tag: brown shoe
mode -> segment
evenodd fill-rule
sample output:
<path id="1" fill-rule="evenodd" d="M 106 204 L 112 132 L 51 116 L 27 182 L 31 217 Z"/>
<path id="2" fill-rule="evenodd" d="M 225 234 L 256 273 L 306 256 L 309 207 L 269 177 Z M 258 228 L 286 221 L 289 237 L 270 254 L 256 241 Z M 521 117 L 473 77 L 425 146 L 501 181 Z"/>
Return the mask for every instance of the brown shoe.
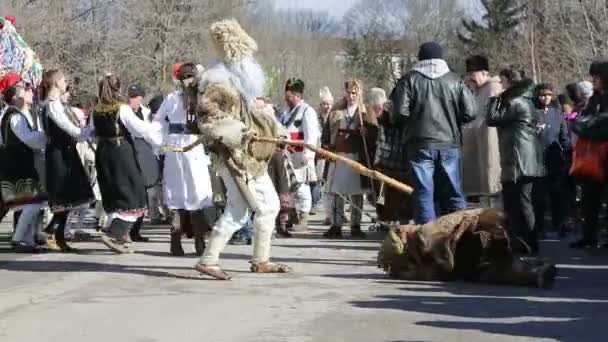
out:
<path id="1" fill-rule="evenodd" d="M 206 265 L 198 263 L 195 267 L 196 270 L 202 274 L 204 274 L 214 278 L 218 280 L 231 280 L 231 276 L 227 273 L 223 271 L 219 265 Z"/>
<path id="2" fill-rule="evenodd" d="M 250 268 L 251 272 L 256 273 L 288 273 L 293 272 L 291 268 L 285 265 L 271 262 L 255 263 L 252 262 L 252 264 Z"/>

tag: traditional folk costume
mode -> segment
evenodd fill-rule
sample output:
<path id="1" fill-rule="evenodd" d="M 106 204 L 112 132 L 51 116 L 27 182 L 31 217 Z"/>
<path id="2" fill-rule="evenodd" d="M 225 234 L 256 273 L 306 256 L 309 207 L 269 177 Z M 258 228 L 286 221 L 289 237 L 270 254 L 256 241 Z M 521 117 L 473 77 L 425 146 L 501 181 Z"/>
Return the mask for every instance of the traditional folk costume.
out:
<path id="1" fill-rule="evenodd" d="M 203 209 L 213 207 L 213 194 L 209 171 L 210 159 L 206 152 L 204 147 L 199 145 L 187 152 L 166 152 L 163 171 L 165 203 L 169 209 L 177 210 L 179 215 L 179 228 L 174 227 L 171 236 L 170 251 L 172 255 L 180 256 L 185 254 L 180 241 L 183 234 L 190 238 L 195 238 L 195 246 L 197 255 L 201 255 L 204 249 L 204 233 L 211 228 L 203 213 Z M 199 71 L 190 62 L 181 65 L 178 71 L 178 79 L 181 83 L 181 89 L 169 94 L 163 102 L 153 121 L 162 127 L 164 145 L 182 147 L 193 143 L 198 139 L 200 131 L 196 123 L 196 117 L 194 112 L 196 108 L 195 97 L 197 92 L 194 78 Z M 193 82 L 190 86 L 186 86 L 184 82 Z"/>
<path id="2" fill-rule="evenodd" d="M 146 191 L 140 165 L 136 157 L 133 136 L 142 137 L 156 145 L 160 144 L 160 136 L 152 129 L 152 125 L 140 120 L 127 105 L 118 103 L 110 104 L 103 103 L 96 106 L 93 115 L 93 123 L 97 140 L 96 158 L 96 168 L 104 209 L 111 220 L 109 236 L 103 236 L 102 240 L 109 248 L 118 253 L 131 253 L 129 234 L 132 225 L 145 214 L 147 205 Z"/>
<path id="3" fill-rule="evenodd" d="M 263 95 L 265 79 L 262 68 L 252 56 L 257 49 L 257 44 L 233 19 L 214 23 L 211 27 L 211 33 L 216 49 L 222 58 L 222 62 L 215 64 L 203 74 L 199 87 L 202 91 L 199 98 L 198 120 L 206 144 L 211 152 L 214 167 L 222 178 L 226 188 L 226 207 L 222 216 L 214 226 L 209 243 L 205 252 L 196 268 L 199 272 L 224 280 L 230 279 L 229 275 L 222 271 L 219 265 L 219 256 L 234 232 L 238 230 L 253 216 L 254 233 L 253 238 L 253 251 L 251 271 L 263 273 L 288 271 L 288 267 L 270 262 L 270 251 L 272 234 L 275 220 L 279 211 L 280 202 L 274 186 L 268 174 L 268 161 L 276 149 L 274 144 L 257 143 L 250 140 L 252 135 L 278 137 L 281 133 L 281 128 L 274 119 L 254 111 L 255 98 Z"/>
<path id="4" fill-rule="evenodd" d="M 316 186 L 318 192 L 319 200 L 323 201 L 323 207 L 326 215 L 325 224 L 330 225 L 332 218 L 331 210 L 333 197 L 328 195 L 327 190 L 327 175 L 329 163 L 323 158 L 317 155 L 315 160 L 315 164 L 317 177 L 317 182 Z M 319 147 L 324 147 L 323 144 L 324 139 L 323 134 L 328 131 L 323 128 L 328 124 L 329 112 L 324 114 L 322 108 L 319 108 L 318 113 L 318 118 L 321 134 L 318 144 Z M 321 103 L 326 103 L 333 107 L 334 99 L 329 88 L 325 86 L 320 91 L 320 99 Z M 313 202 L 314 198 L 315 190 L 313 190 Z"/>
<path id="5" fill-rule="evenodd" d="M 462 139 L 463 191 L 466 196 L 471 197 L 480 196 L 480 200 L 489 201 L 484 205 L 493 206 L 491 198 L 499 194 L 502 188 L 500 176 L 501 176 L 500 158 L 497 129 L 493 127 L 488 127 L 486 120 L 487 114 L 484 112 L 479 114 L 475 120 L 463 126 L 462 131 Z M 501 91 L 500 80 L 496 77 L 489 79 L 486 83 L 476 90 L 476 97 L 478 108 L 482 111 L 487 111 L 489 99 L 498 95 Z M 489 64 L 487 58 L 480 56 L 474 56 L 466 60 L 467 72 L 482 71 L 489 71 Z"/>
<path id="6" fill-rule="evenodd" d="M 379 130 L 374 161 L 374 168 L 380 172 L 388 176 L 406 184 L 410 183 L 409 176 L 409 164 L 407 158 L 406 131 L 400 126 L 391 124 L 389 118 L 389 114 L 385 111 L 379 120 Z M 384 184 L 378 184 L 377 190 L 378 194 L 376 208 L 378 220 L 382 222 L 397 222 L 401 224 L 407 224 L 413 217 L 413 209 L 412 196 L 397 190 Z"/>
<path id="7" fill-rule="evenodd" d="M 46 137 L 43 132 L 37 131 L 34 127 L 34 123 L 30 113 L 21 111 L 14 107 L 8 107 L 0 122 L 0 132 L 2 139 L 0 146 L 0 183 L 5 206 L 14 210 L 19 209 L 21 211 L 12 240 L 17 252 L 36 252 L 40 250 L 35 241 L 41 216 L 40 211 L 46 203 L 46 195 L 43 191 L 36 165 L 36 158 L 41 158 L 40 153 L 46 144 Z"/>
<path id="8" fill-rule="evenodd" d="M 76 147 L 77 141 L 83 141 L 88 137 L 88 132 L 78 126 L 78 121 L 74 113 L 58 99 L 50 99 L 43 105 L 42 116 L 44 128 L 48 140 L 45 150 L 45 162 L 46 182 L 49 204 L 54 215 L 46 231 L 55 231 L 56 243 L 65 251 L 73 250 L 65 243 L 64 231 L 70 210 L 86 206 L 94 200 L 94 195 L 86 173 Z"/>
<path id="9" fill-rule="evenodd" d="M 307 150 L 302 147 L 289 147 L 290 155 L 290 160 L 293 170 L 296 184 L 292 184 L 293 195 L 296 209 L 298 213 L 299 222 L 299 226 L 305 229 L 307 226 L 308 216 L 312 208 L 312 196 L 310 184 L 317 181 L 317 176 L 315 166 L 315 152 Z M 285 128 L 290 139 L 294 141 L 303 141 L 314 146 L 318 145 L 321 134 L 319 127 L 318 116 L 315 109 L 302 100 L 299 104 L 289 110 L 282 118 L 281 122 Z M 298 79 L 291 79 L 286 82 L 285 90 L 303 94 L 304 90 L 304 82 Z"/>
<path id="10" fill-rule="evenodd" d="M 506 230 L 506 217 L 502 211 L 495 209 L 473 209 L 460 211 L 440 217 L 424 225 L 414 225 L 398 226 L 392 229 L 382 245 L 378 254 L 378 265 L 386 271 L 389 276 L 393 278 L 417 281 L 439 281 L 460 280 L 499 284 L 546 288 L 552 285 L 557 271 L 553 264 L 518 257 L 514 254 L 512 245 L 519 241 L 511 241 Z"/>
<path id="11" fill-rule="evenodd" d="M 366 160 L 374 154 L 370 149 L 375 139 L 370 139 L 370 135 L 377 127 L 377 120 L 372 114 L 368 114 L 365 107 L 361 102 L 353 106 L 348 106 L 347 101 L 343 97 L 334 107 L 330 115 L 327 127 L 326 125 L 328 141 L 323 143 L 340 155 L 360 162 L 370 168 L 373 160 Z M 372 185 L 368 177 L 363 177 L 343 162 L 338 161 L 330 164 L 328 174 L 328 191 L 332 196 L 332 225 L 328 231 L 324 233 L 324 237 L 333 238 L 338 238 L 342 236 L 342 232 L 344 205 L 344 198 L 350 197 L 351 204 L 351 236 L 356 237 L 366 237 L 360 227 L 364 200 L 364 194 L 370 191 Z M 346 89 L 355 89 L 360 92 L 360 86 L 357 81 L 346 83 Z"/>

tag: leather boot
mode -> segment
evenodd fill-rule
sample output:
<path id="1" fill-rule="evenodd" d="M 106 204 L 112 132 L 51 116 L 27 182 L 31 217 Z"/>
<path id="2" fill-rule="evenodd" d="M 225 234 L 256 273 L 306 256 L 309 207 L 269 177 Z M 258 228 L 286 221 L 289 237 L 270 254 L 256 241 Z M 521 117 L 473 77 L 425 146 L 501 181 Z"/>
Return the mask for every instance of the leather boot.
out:
<path id="1" fill-rule="evenodd" d="M 170 238 L 170 254 L 173 256 L 182 256 L 186 255 L 182 247 L 182 243 L 181 241 L 182 237 L 182 233 L 181 229 L 175 229 L 175 228 L 171 231 Z"/>
<path id="2" fill-rule="evenodd" d="M 366 233 L 363 232 L 360 225 L 354 225 L 352 226 L 351 227 L 351 237 L 356 238 L 364 238 L 367 236 Z"/>
<path id="3" fill-rule="evenodd" d="M 143 223 L 143 216 L 138 218 L 136 222 L 134 224 L 130 232 L 130 237 L 132 241 L 137 242 L 148 242 L 150 238 L 144 237 L 140 234 L 141 227 Z"/>
<path id="4" fill-rule="evenodd" d="M 282 213 L 280 212 L 276 220 L 276 235 L 279 237 L 284 238 L 288 238 L 292 237 L 292 235 L 290 231 L 289 231 L 287 227 L 288 215 L 285 214 L 287 213 Z"/>
<path id="5" fill-rule="evenodd" d="M 340 226 L 332 225 L 323 235 L 323 237 L 328 238 L 342 238 L 342 229 Z"/>

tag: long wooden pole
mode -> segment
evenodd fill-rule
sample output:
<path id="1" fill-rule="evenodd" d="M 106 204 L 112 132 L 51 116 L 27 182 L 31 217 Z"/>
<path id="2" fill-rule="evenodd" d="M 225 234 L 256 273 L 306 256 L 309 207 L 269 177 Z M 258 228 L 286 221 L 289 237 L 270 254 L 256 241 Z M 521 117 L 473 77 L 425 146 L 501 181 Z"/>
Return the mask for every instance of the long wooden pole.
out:
<path id="1" fill-rule="evenodd" d="M 293 146 L 300 146 L 313 151 L 324 158 L 333 162 L 340 161 L 346 164 L 362 175 L 369 177 L 382 182 L 400 191 L 410 194 L 414 191 L 412 187 L 393 178 L 387 176 L 375 170 L 370 169 L 355 161 L 318 147 L 305 143 L 302 141 L 292 141 L 283 139 L 262 137 L 254 137 L 253 139 L 260 142 L 265 142 L 290 145 Z"/>
<path id="2" fill-rule="evenodd" d="M 294 141 L 277 138 L 261 137 L 252 137 L 255 141 L 303 147 L 313 151 L 331 162 L 340 161 L 352 168 L 360 174 L 385 183 L 385 184 L 408 194 L 413 194 L 414 189 L 408 185 L 401 182 L 393 178 L 387 176 L 375 170 L 370 169 L 355 161 L 318 147 L 305 143 L 302 141 Z M 182 148 L 178 148 L 169 146 L 164 146 L 160 149 L 163 151 L 182 152 L 187 152 L 203 142 L 202 136 L 201 138 L 191 144 Z"/>

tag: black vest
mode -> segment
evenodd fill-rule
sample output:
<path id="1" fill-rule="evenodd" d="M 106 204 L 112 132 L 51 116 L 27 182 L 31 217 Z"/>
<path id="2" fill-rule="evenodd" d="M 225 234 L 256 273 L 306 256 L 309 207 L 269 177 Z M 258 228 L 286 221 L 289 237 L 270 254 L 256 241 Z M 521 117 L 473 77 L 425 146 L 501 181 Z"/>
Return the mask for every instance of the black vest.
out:
<path id="1" fill-rule="evenodd" d="M 93 116 L 95 129 L 95 133 L 98 138 L 118 138 L 120 137 L 124 138 L 131 137 L 127 129 L 122 122 L 119 117 L 119 111 L 107 112 L 95 111 Z"/>
<path id="2" fill-rule="evenodd" d="M 3 144 L 0 147 L 0 168 L 2 168 L 0 174 L 5 175 L 2 178 L 10 179 L 18 176 L 24 177 L 29 176 L 35 179 L 38 179 L 34 163 L 34 151 L 19 139 L 10 127 L 10 120 L 15 115 L 21 115 L 27 121 L 24 115 L 14 107 L 9 107 L 3 116 L 0 125 L 0 131 L 2 135 Z M 28 128 L 32 130 L 32 125 L 28 123 Z"/>
<path id="3" fill-rule="evenodd" d="M 49 104 L 47 102 L 41 109 L 40 113 L 42 120 L 45 133 L 48 139 L 48 144 L 55 146 L 70 146 L 75 144 L 76 140 L 66 132 L 58 126 L 53 120 L 49 118 L 48 113 L 48 108 Z M 74 125 L 79 126 L 75 122 Z"/>

